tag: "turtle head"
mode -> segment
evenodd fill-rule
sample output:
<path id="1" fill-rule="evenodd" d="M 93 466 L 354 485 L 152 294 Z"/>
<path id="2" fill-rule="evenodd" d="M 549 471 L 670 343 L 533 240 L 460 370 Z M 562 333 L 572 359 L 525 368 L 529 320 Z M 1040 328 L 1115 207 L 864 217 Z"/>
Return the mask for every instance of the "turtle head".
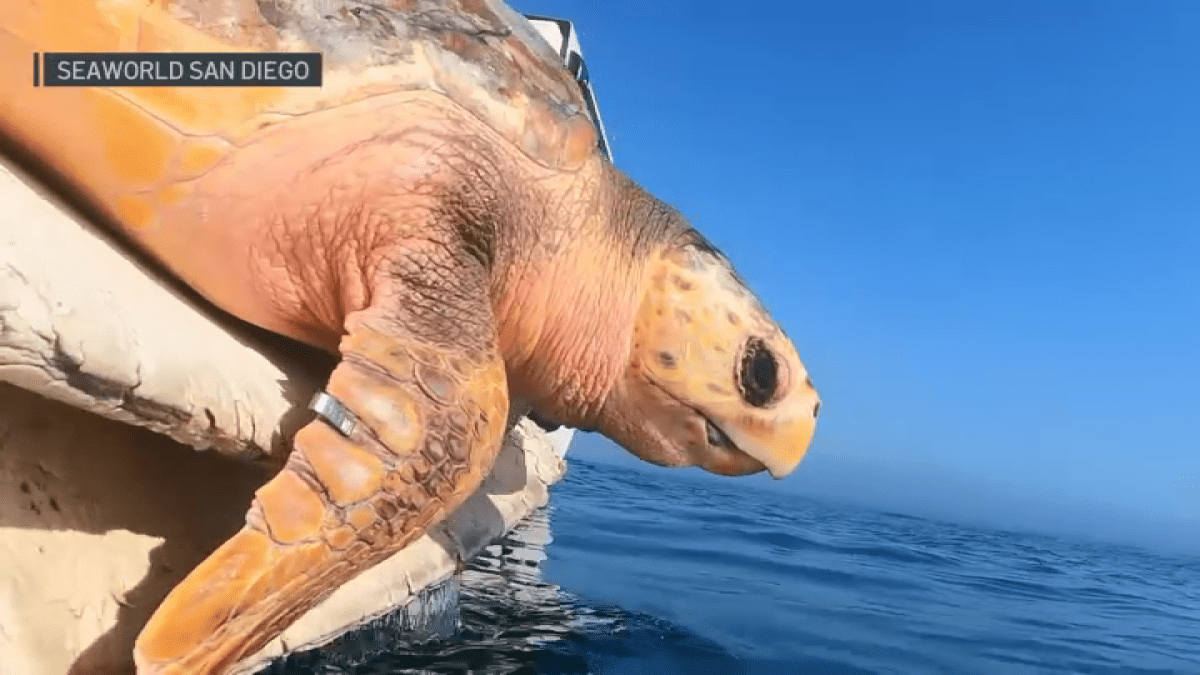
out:
<path id="1" fill-rule="evenodd" d="M 742 475 L 767 470 L 777 479 L 791 473 L 808 451 L 821 401 L 791 341 L 735 273 L 726 259 L 697 233 L 691 232 L 650 261 L 649 278 L 636 318 L 628 365 L 607 396 L 597 429 L 645 461 L 668 466 L 697 466 L 722 475 Z"/>

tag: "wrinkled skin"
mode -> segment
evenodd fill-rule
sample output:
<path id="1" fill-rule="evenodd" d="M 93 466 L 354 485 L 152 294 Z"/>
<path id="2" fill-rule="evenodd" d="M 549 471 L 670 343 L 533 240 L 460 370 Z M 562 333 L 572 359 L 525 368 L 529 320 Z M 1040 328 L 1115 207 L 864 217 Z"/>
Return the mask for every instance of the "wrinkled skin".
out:
<path id="1" fill-rule="evenodd" d="M 510 407 L 607 436 L 650 463 L 700 467 L 719 474 L 790 473 L 805 454 L 820 401 L 792 344 L 722 257 L 675 212 L 622 175 L 600 154 L 572 83 L 548 49 L 533 45 L 510 10 L 496 2 L 357 4 L 349 0 L 202 3 L 190 0 L 149 5 L 65 1 L 6 4 L 0 12 L 0 130 L 61 178 L 65 186 L 214 304 L 249 322 L 342 355 L 325 389 L 348 409 L 356 424 L 344 437 L 319 418 L 300 431 L 284 470 L 258 491 L 244 528 L 195 569 L 163 602 L 137 641 L 138 674 L 214 675 L 256 651 L 335 588 L 401 549 L 450 512 L 480 485 L 500 447 Z M 254 49 L 330 47 L 329 86 L 320 91 L 163 89 L 30 91 L 26 77 L 29 52 L 49 49 L 116 50 L 122 25 L 137 25 L 140 47 L 210 52 L 214 40 Z M 223 22 L 227 4 L 258 23 Z M 354 70 L 367 53 L 374 71 Z"/>

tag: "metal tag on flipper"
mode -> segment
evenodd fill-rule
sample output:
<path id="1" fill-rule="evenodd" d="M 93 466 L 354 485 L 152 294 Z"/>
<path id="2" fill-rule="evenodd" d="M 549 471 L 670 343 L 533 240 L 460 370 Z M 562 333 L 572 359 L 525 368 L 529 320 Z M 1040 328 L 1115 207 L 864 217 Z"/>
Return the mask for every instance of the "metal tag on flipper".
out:
<path id="1" fill-rule="evenodd" d="M 355 421 L 349 412 L 338 399 L 323 391 L 317 391 L 309 403 L 309 408 L 315 412 L 344 436 L 349 437 L 355 426 Z"/>

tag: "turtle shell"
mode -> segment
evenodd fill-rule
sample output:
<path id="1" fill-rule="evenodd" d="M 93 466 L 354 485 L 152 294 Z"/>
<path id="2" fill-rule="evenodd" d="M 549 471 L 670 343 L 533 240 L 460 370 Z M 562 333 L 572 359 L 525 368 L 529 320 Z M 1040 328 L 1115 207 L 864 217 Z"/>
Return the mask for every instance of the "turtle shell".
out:
<path id="1" fill-rule="evenodd" d="M 142 0 L 24 0 L 0 5 L 0 135 L 101 202 L 126 229 L 137 229 L 157 209 L 172 202 L 175 187 L 208 171 L 233 151 L 282 121 L 402 90 L 437 91 L 493 129 L 535 161 L 550 169 L 574 169 L 597 152 L 597 136 L 578 86 L 553 51 L 526 19 L 498 0 L 382 0 Z M 32 87 L 31 52 L 137 51 L 166 52 L 319 51 L 324 55 L 323 87 Z"/>

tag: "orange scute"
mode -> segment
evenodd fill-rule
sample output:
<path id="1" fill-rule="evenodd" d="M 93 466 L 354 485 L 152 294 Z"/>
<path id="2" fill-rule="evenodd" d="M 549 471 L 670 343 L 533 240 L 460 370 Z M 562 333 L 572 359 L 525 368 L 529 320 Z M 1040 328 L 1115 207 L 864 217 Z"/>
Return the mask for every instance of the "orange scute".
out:
<path id="1" fill-rule="evenodd" d="M 106 169 L 119 175 L 122 184 L 132 187 L 145 188 L 156 184 L 167 172 L 171 158 L 179 141 L 178 135 L 171 129 L 122 99 L 123 90 L 111 89 L 93 97 L 91 114 L 104 142 Z"/>
<path id="2" fill-rule="evenodd" d="M 180 150 L 176 168 L 176 179 L 185 180 L 193 178 L 209 170 L 232 151 L 232 146 L 221 138 L 190 138 L 186 140 Z"/>
<path id="3" fill-rule="evenodd" d="M 140 232 L 144 232 L 150 229 L 159 222 L 157 215 L 158 209 L 149 197 L 142 195 L 126 195 L 114 199 L 114 206 L 115 214 L 132 234 L 136 235 Z"/>
<path id="4" fill-rule="evenodd" d="M 364 424 L 376 433 L 381 443 L 394 455 L 404 457 L 416 452 L 424 437 L 421 415 L 415 402 L 410 398 L 396 395 L 393 383 L 371 372 L 344 364 L 337 369 L 338 379 L 330 381 L 329 393 L 341 400 L 352 408 Z M 406 356 L 396 359 L 391 358 L 381 350 L 374 350 L 368 357 L 391 372 L 411 365 Z M 360 339 L 358 343 L 365 347 L 371 346 Z M 400 364 L 389 363 L 398 360 Z"/>
<path id="5" fill-rule="evenodd" d="M 346 513 L 346 522 L 357 531 L 362 531 L 374 524 L 378 517 L 375 511 L 372 507 L 365 505 L 361 505 L 348 509 Z"/>
<path id="6" fill-rule="evenodd" d="M 317 478 L 326 489 L 331 499 L 338 505 L 345 505 L 362 501 L 376 493 L 381 487 L 386 469 L 381 461 L 367 451 L 352 443 L 325 425 L 311 425 L 296 436 L 297 449 L 310 464 Z"/>
<path id="7" fill-rule="evenodd" d="M 256 498 L 261 508 L 272 538 L 280 543 L 287 544 L 314 537 L 319 533 L 325 516 L 325 507 L 319 495 L 290 469 L 285 468 L 280 474 L 257 491 Z"/>

